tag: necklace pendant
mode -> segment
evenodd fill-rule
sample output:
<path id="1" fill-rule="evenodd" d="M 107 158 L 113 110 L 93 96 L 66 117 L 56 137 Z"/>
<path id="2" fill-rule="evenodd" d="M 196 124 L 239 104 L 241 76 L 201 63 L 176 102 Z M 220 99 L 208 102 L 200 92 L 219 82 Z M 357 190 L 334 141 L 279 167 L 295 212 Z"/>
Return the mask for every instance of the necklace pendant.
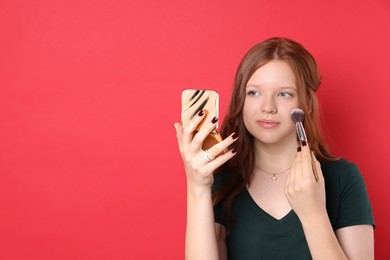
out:
<path id="1" fill-rule="evenodd" d="M 276 180 L 277 182 L 277 178 L 276 174 L 274 174 L 271 176 L 271 180 L 275 182 Z"/>

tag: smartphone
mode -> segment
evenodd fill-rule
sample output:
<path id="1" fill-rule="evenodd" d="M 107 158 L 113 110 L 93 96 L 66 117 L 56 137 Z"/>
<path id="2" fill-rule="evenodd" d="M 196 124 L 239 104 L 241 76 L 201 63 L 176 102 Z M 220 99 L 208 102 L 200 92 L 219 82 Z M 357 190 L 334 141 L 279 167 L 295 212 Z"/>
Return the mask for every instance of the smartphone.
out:
<path id="1" fill-rule="evenodd" d="M 193 117 L 197 115 L 200 110 L 204 110 L 207 114 L 204 120 L 211 120 L 215 117 L 219 118 L 218 117 L 219 96 L 217 92 L 213 90 L 205 90 L 189 89 L 185 89 L 182 93 L 182 112 L 181 116 L 183 127 L 186 127 L 188 123 Z M 203 121 L 198 127 L 198 131 L 203 123 Z"/>
<path id="2" fill-rule="evenodd" d="M 181 115 L 182 123 L 183 127 L 186 127 L 191 119 L 198 114 L 199 111 L 202 110 L 207 114 L 202 121 L 195 130 L 195 134 L 199 131 L 205 121 L 206 120 L 211 121 L 214 117 L 218 117 L 219 99 L 219 95 L 216 91 L 212 90 L 186 89 L 182 93 L 182 110 Z M 215 128 L 206 139 L 203 144 L 203 149 L 209 149 L 209 148 L 222 140 L 221 136 L 217 132 L 218 125 L 216 124 Z"/>

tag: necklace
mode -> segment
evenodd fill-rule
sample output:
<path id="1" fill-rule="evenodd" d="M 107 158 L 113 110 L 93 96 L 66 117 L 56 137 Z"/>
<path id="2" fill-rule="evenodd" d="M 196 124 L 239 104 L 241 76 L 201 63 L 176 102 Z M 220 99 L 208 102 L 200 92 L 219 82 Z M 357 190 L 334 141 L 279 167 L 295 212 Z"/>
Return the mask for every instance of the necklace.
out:
<path id="1" fill-rule="evenodd" d="M 280 172 L 270 172 L 263 169 L 255 165 L 256 168 L 259 169 L 259 170 L 271 175 L 271 180 L 275 182 L 276 180 L 277 182 L 277 175 L 283 174 L 284 173 L 291 169 L 291 167 Z"/>

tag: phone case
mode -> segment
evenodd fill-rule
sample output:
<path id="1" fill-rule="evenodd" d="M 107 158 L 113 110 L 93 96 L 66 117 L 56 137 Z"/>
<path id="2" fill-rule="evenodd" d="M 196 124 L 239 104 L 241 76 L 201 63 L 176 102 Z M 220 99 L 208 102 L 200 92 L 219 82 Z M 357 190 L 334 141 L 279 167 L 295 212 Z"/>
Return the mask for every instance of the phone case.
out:
<path id="1" fill-rule="evenodd" d="M 197 115 L 200 110 L 203 110 L 206 114 L 201 122 L 195 130 L 195 134 L 199 131 L 206 119 L 212 121 L 212 118 L 217 117 L 218 119 L 218 108 L 219 96 L 217 92 L 212 90 L 205 90 L 187 89 L 182 92 L 182 123 L 184 128 L 192 118 Z M 223 140 L 217 130 L 217 124 L 215 128 L 204 141 L 202 148 L 204 150 L 208 149 Z"/>

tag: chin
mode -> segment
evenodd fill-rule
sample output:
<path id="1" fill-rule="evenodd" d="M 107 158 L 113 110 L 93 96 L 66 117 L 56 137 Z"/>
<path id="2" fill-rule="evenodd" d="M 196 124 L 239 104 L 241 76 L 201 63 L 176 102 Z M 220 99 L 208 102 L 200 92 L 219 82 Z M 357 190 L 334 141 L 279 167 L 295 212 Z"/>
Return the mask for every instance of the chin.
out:
<path id="1" fill-rule="evenodd" d="M 270 145 L 275 145 L 284 143 L 289 142 L 290 137 L 291 138 L 295 138 L 293 139 L 296 140 L 295 134 L 294 136 L 277 136 L 273 135 L 271 136 L 254 136 L 255 140 L 263 144 Z"/>
<path id="2" fill-rule="evenodd" d="M 277 144 L 281 142 L 281 140 L 277 138 L 260 138 L 254 137 L 256 140 L 257 141 L 263 144 L 271 145 L 273 144 Z"/>

